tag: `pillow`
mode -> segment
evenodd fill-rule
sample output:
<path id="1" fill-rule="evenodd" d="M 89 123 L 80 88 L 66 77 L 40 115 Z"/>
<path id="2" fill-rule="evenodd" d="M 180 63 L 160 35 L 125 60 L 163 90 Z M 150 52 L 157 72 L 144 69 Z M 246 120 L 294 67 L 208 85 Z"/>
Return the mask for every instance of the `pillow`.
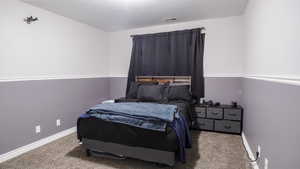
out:
<path id="1" fill-rule="evenodd" d="M 163 94 L 164 86 L 160 85 L 141 85 L 138 90 L 137 98 L 141 101 L 161 101 L 163 98 Z"/>
<path id="2" fill-rule="evenodd" d="M 137 93 L 139 86 L 139 84 L 134 82 L 132 82 L 130 86 L 129 90 L 126 96 L 127 99 L 136 99 L 137 97 Z"/>
<path id="3" fill-rule="evenodd" d="M 190 86 L 188 85 L 181 85 L 179 86 L 169 86 L 168 88 L 167 97 L 168 100 L 179 100 L 190 101 L 192 100 L 192 96 L 190 90 L 189 91 Z"/>
<path id="4" fill-rule="evenodd" d="M 142 85 L 156 85 L 159 83 L 155 82 L 132 82 L 130 86 L 129 90 L 126 96 L 126 99 L 137 99 L 138 88 Z"/>

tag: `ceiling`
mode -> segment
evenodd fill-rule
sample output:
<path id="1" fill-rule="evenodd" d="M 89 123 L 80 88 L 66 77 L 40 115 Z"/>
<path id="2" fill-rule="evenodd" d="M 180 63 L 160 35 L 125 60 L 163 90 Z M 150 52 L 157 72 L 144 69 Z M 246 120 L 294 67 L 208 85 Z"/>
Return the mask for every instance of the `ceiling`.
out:
<path id="1" fill-rule="evenodd" d="M 168 24 L 165 20 L 169 18 L 177 17 L 177 22 L 191 21 L 196 20 L 232 16 L 241 15 L 246 7 L 247 0 L 22 0 L 25 2 L 30 4 L 76 20 L 96 27 L 106 31 L 114 31 L 149 26 L 153 25 Z"/>

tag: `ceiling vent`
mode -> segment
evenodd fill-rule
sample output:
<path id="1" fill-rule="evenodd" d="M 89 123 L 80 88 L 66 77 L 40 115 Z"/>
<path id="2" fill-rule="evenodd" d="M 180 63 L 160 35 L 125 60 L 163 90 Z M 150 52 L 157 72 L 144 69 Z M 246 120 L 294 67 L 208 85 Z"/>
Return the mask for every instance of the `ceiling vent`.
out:
<path id="1" fill-rule="evenodd" d="M 175 17 L 171 18 L 167 18 L 166 17 L 165 22 L 173 22 L 177 21 L 177 18 Z"/>

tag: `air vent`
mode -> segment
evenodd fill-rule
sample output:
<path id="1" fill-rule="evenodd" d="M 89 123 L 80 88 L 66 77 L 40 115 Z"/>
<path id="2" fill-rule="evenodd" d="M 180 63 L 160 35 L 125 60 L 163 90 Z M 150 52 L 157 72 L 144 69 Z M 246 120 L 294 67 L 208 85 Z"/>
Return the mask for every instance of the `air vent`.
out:
<path id="1" fill-rule="evenodd" d="M 173 22 L 177 21 L 177 18 L 173 17 L 174 18 L 166 18 L 165 21 L 168 22 Z"/>

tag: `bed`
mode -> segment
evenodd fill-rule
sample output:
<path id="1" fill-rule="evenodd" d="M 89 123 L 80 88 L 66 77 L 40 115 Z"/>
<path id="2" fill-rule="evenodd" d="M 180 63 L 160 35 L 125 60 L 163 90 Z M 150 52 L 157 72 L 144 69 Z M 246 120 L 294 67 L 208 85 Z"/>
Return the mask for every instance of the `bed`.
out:
<path id="1" fill-rule="evenodd" d="M 178 133 L 172 126 L 168 124 L 163 132 L 161 131 L 151 130 L 122 123 L 118 123 L 104 119 L 89 116 L 88 118 L 79 118 L 77 122 L 77 132 L 78 138 L 86 149 L 87 151 L 87 155 L 91 155 L 93 153 L 97 153 L 108 154 L 122 158 L 128 157 L 161 164 L 172 166 L 178 161 L 178 154 L 180 150 Z M 190 77 L 182 76 L 171 77 L 169 76 L 140 76 L 136 78 L 136 82 L 150 82 L 162 85 L 167 84 L 172 86 L 183 85 L 190 85 Z M 183 116 L 189 126 L 191 125 L 191 101 L 176 99 L 171 100 L 165 100 L 157 102 L 153 102 L 150 104 L 169 105 L 173 105 L 177 107 L 177 112 Z M 116 99 L 117 103 L 139 102 L 141 101 L 129 98 L 123 98 L 121 99 Z"/>

